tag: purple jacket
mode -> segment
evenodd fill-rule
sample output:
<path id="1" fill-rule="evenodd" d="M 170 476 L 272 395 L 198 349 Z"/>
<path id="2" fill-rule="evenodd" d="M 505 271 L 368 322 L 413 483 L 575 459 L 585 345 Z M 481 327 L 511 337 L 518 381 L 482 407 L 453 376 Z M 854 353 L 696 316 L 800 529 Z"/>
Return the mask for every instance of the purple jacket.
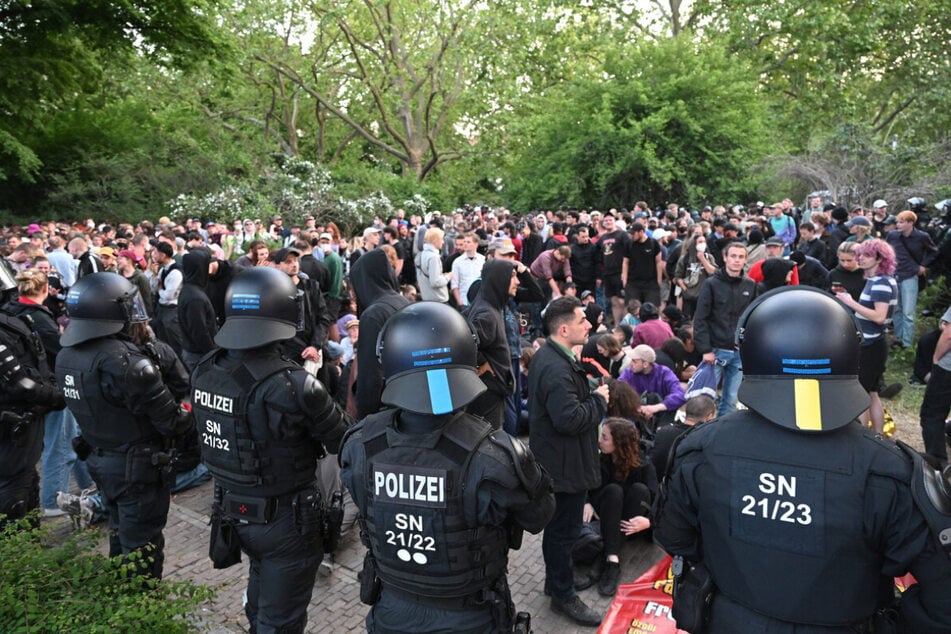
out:
<path id="1" fill-rule="evenodd" d="M 646 392 L 655 392 L 663 398 L 663 403 L 668 411 L 675 411 L 686 402 L 685 395 L 679 380 L 670 368 L 655 363 L 650 374 L 635 374 L 629 366 L 623 370 L 619 377 L 619 380 L 631 385 L 638 394 L 642 394 Z"/>

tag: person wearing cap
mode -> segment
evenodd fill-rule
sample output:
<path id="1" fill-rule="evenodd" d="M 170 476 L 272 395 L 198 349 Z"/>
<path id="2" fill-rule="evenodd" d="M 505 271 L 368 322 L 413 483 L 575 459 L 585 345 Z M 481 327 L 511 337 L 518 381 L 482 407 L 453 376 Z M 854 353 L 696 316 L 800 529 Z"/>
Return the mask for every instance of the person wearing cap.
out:
<path id="1" fill-rule="evenodd" d="M 339 342 L 343 349 L 343 354 L 340 365 L 347 366 L 354 357 L 356 346 L 359 340 L 359 321 L 356 317 L 351 317 L 344 322 L 343 330 L 344 334 L 341 338 Z"/>
<path id="2" fill-rule="evenodd" d="M 316 246 L 327 273 L 327 285 L 324 289 L 324 300 L 327 304 L 327 310 L 333 318 L 340 312 L 340 296 L 343 292 L 343 261 L 333 248 L 334 240 L 333 235 L 325 231 L 317 236 L 317 242 Z"/>
<path id="3" fill-rule="evenodd" d="M 783 287 L 760 297 L 742 314 L 736 336 L 745 372 L 738 397 L 748 408 L 698 426 L 683 436 L 674 450 L 665 483 L 654 506 L 654 540 L 675 559 L 673 615 L 680 629 L 718 634 L 740 631 L 761 632 L 951 632 L 951 561 L 938 540 L 940 514 L 922 488 L 931 475 L 918 455 L 876 435 L 859 420 L 870 401 L 858 379 L 862 333 L 849 311 L 827 294 L 807 287 Z M 895 601 L 892 578 L 909 572 L 919 581 Z"/>
<path id="4" fill-rule="evenodd" d="M 843 225 L 849 231 L 850 235 L 846 241 L 852 241 L 857 243 L 861 243 L 870 237 L 872 233 L 873 227 L 871 220 L 863 215 L 855 215 Z"/>
<path id="5" fill-rule="evenodd" d="M 116 257 L 116 251 L 111 247 L 106 246 L 99 248 L 98 257 L 102 263 L 103 271 L 112 272 L 116 272 L 117 268 Z"/>
<path id="6" fill-rule="evenodd" d="M 651 404 L 641 404 L 640 414 L 650 421 L 655 429 L 673 421 L 677 411 L 685 402 L 684 390 L 677 376 L 669 367 L 656 363 L 656 352 L 650 345 L 640 344 L 635 346 L 630 354 L 630 363 L 621 373 L 618 380 L 627 383 L 639 394 L 652 397 L 644 400 L 659 401 Z"/>
<path id="7" fill-rule="evenodd" d="M 423 249 L 416 254 L 414 263 L 417 268 L 417 278 L 419 286 L 421 299 L 425 301 L 435 301 L 441 303 L 448 303 L 450 297 L 449 286 L 454 274 L 450 271 L 444 273 L 441 255 L 444 242 L 444 231 L 436 226 L 425 230 Z"/>
<path id="8" fill-rule="evenodd" d="M 286 247 L 275 252 L 271 258 L 272 262 L 289 277 L 301 294 L 301 318 L 294 336 L 283 340 L 281 347 L 284 357 L 301 365 L 308 361 L 320 364 L 321 352 L 327 336 L 332 319 L 328 311 L 318 282 L 300 271 L 300 251 L 291 247 Z"/>
<path id="9" fill-rule="evenodd" d="M 364 229 L 362 233 L 363 243 L 362 247 L 354 249 L 350 256 L 349 263 L 351 270 L 358 259 L 366 253 L 374 249 L 380 244 L 381 234 L 381 229 L 375 226 L 371 226 Z"/>
<path id="10" fill-rule="evenodd" d="M 519 441 L 463 410 L 486 389 L 476 373 L 476 342 L 463 317 L 448 305 L 425 301 L 410 305 L 393 315 L 384 328 L 373 352 L 379 355 L 386 381 L 381 400 L 391 407 L 363 419 L 346 435 L 340 455 L 341 477 L 358 508 L 361 531 L 368 551 L 363 562 L 361 600 L 372 606 L 365 620 L 368 632 L 513 632 L 516 616 L 506 576 L 509 549 L 520 547 L 522 530 L 538 533 L 546 526 L 554 508 L 550 478 L 536 462 L 531 451 Z M 403 484 L 422 484 L 405 494 Z"/>
<path id="11" fill-rule="evenodd" d="M 274 215 L 268 231 L 269 235 L 283 246 L 288 247 L 292 234 L 291 230 L 284 226 L 283 219 L 281 215 Z"/>
<path id="12" fill-rule="evenodd" d="M 776 204 L 764 206 L 764 212 L 768 219 L 770 225 L 775 236 L 780 237 L 784 246 L 784 251 L 783 255 L 788 255 L 791 245 L 796 241 L 796 221 L 789 215 L 785 214 L 781 202 Z"/>
<path id="13" fill-rule="evenodd" d="M 917 216 L 914 211 L 906 210 L 899 213 L 896 218 L 898 228 L 886 234 L 886 241 L 894 249 L 897 259 L 895 276 L 899 289 L 899 299 L 893 319 L 896 347 L 906 348 L 911 346 L 916 334 L 917 300 L 920 288 L 919 279 L 926 277 L 930 266 L 939 253 L 929 233 L 916 228 Z"/>
<path id="14" fill-rule="evenodd" d="M 624 296 L 625 300 L 636 299 L 642 302 L 650 302 L 656 305 L 661 304 L 661 288 L 665 266 L 663 260 L 663 251 L 657 240 L 649 236 L 643 224 L 639 221 L 633 223 L 630 232 L 631 236 L 624 259 L 621 276 L 624 283 Z"/>
<path id="15" fill-rule="evenodd" d="M 301 294 L 287 274 L 273 267 L 254 267 L 234 278 L 226 295 L 225 322 L 214 338 L 220 349 L 199 362 L 191 377 L 192 401 L 202 449 L 202 459 L 215 479 L 210 553 L 214 567 L 225 568 L 240 562 L 242 551 L 250 560 L 245 610 L 252 632 L 305 632 L 307 611 L 325 544 L 335 537 L 324 529 L 324 508 L 332 501 L 322 500 L 315 482 L 316 461 L 328 451 L 334 454 L 351 420 L 332 399 L 321 381 L 281 354 L 281 343 L 296 336 L 303 306 Z"/>
<path id="16" fill-rule="evenodd" d="M 777 236 L 773 236 L 766 240 L 765 247 L 766 257 L 750 266 L 746 275 L 757 283 L 761 283 L 765 280 L 762 269 L 765 262 L 770 259 L 783 259 L 783 253 L 785 249 L 785 244 L 781 238 Z M 798 271 L 795 267 L 789 266 L 792 275 L 788 283 L 791 285 L 796 285 L 800 284 Z"/>

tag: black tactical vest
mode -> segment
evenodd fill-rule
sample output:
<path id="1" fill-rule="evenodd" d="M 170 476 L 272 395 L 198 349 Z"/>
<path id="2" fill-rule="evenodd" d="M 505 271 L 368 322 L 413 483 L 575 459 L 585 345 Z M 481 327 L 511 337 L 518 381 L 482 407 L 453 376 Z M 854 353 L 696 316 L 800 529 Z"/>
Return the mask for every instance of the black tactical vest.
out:
<path id="1" fill-rule="evenodd" d="M 85 440 L 93 447 L 110 450 L 123 449 L 140 444 L 160 441 L 161 435 L 148 419 L 136 416 L 124 403 L 114 403 L 107 399 L 102 389 L 106 372 L 103 366 L 108 363 L 123 375 L 112 377 L 124 382 L 126 373 L 138 360 L 146 358 L 132 342 L 110 338 L 101 338 L 76 346 L 63 348 L 57 356 L 56 373 L 59 386 L 63 392 L 67 406 L 76 418 Z"/>
<path id="2" fill-rule="evenodd" d="M 501 528 L 469 526 L 465 518 L 466 496 L 475 496 L 476 490 L 465 491 L 465 486 L 469 464 L 493 429 L 485 421 L 467 414 L 459 414 L 443 428 L 441 437 L 434 448 L 401 445 L 390 447 L 387 436 L 397 410 L 386 410 L 364 419 L 363 441 L 365 453 L 366 508 L 361 511 L 383 585 L 411 594 L 435 598 L 463 598 L 489 587 L 505 572 L 508 548 L 506 536 Z"/>
<path id="3" fill-rule="evenodd" d="M 882 577 L 883 556 L 876 536 L 865 536 L 865 512 L 869 473 L 908 480 L 900 469 L 901 462 L 885 454 L 897 449 L 873 438 L 856 423 L 823 435 L 806 435 L 784 429 L 751 412 L 738 412 L 713 424 L 725 425 L 704 448 L 705 464 L 694 474 L 704 489 L 697 508 L 701 518 L 704 559 L 720 592 L 735 601 L 769 617 L 790 622 L 826 625 L 848 625 L 867 620 L 880 605 L 881 593 L 891 588 L 891 580 Z M 782 571 L 783 582 L 776 581 L 776 571 Z M 734 426 L 742 426 L 742 433 L 735 433 Z"/>
<path id="4" fill-rule="evenodd" d="M 25 374 L 38 383 L 49 384 L 52 377 L 47 360 L 44 346 L 39 336 L 34 330 L 31 318 L 27 315 L 15 315 L 0 309 L 0 336 L 12 355 L 19 360 Z"/>
<path id="5" fill-rule="evenodd" d="M 203 461 L 221 486 L 235 493 L 271 497 L 299 490 L 314 481 L 317 452 L 313 442 L 281 441 L 270 438 L 266 422 L 251 420 L 248 414 L 248 404 L 257 386 L 270 377 L 281 372 L 303 371 L 300 366 L 282 358 L 250 359 L 230 370 L 219 367 L 214 361 L 224 352 L 219 350 L 205 357 L 198 365 L 192 375 L 192 403 Z M 296 398 L 290 392 L 288 398 Z"/>

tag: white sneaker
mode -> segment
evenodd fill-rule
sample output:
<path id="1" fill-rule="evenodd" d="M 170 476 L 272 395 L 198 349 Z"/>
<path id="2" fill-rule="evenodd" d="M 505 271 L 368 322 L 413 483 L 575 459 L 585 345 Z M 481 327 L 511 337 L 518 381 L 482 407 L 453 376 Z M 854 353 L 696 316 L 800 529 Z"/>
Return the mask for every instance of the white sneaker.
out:
<path id="1" fill-rule="evenodd" d="M 332 575 L 334 568 L 333 555 L 329 553 L 325 553 L 318 569 L 318 575 L 321 577 L 327 577 Z"/>
<path id="2" fill-rule="evenodd" d="M 43 508 L 43 516 L 47 518 L 51 518 L 60 517 L 66 515 L 66 511 L 59 508 Z"/>
<path id="3" fill-rule="evenodd" d="M 95 506 L 89 496 L 95 492 L 95 489 L 86 489 L 78 496 L 64 492 L 58 492 L 56 501 L 61 513 L 68 513 L 73 521 L 77 528 L 86 528 L 91 524 L 95 513 Z"/>

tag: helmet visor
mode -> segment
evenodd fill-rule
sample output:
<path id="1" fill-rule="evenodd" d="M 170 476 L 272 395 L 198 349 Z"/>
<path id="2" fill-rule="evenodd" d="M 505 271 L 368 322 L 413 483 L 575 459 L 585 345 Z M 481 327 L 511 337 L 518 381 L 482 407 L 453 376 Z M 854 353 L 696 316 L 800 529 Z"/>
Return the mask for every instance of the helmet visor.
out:
<path id="1" fill-rule="evenodd" d="M 149 320 L 149 316 L 145 306 L 145 304 L 138 289 L 137 288 L 131 298 L 131 308 L 129 316 L 130 323 L 142 323 Z"/>
<path id="2" fill-rule="evenodd" d="M 300 332 L 304 330 L 305 322 L 305 304 L 304 291 L 299 289 L 298 289 L 295 296 L 295 302 L 297 303 L 298 313 L 296 324 L 297 331 Z"/>
<path id="3" fill-rule="evenodd" d="M 5 291 L 13 289 L 17 287 L 15 277 L 4 262 L 0 262 L 0 291 Z"/>

